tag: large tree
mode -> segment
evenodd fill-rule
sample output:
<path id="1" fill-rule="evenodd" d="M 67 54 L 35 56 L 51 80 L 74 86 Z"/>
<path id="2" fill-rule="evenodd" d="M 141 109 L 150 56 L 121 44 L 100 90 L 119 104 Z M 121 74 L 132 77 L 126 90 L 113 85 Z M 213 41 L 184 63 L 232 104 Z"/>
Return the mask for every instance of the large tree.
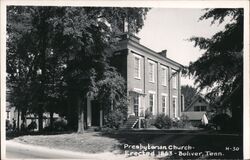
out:
<path id="1" fill-rule="evenodd" d="M 39 116 L 40 127 L 42 122 L 42 113 L 49 110 L 53 112 L 52 106 L 56 103 L 60 102 L 61 97 L 66 97 L 74 101 L 67 103 L 75 106 L 79 114 L 78 131 L 82 132 L 84 128 L 83 105 L 85 96 L 90 93 L 91 89 L 95 82 L 93 81 L 94 71 L 101 72 L 97 75 L 102 75 L 108 67 L 104 67 L 105 63 L 101 62 L 110 58 L 113 55 L 105 49 L 110 48 L 114 49 L 116 43 L 118 42 L 117 35 L 123 32 L 125 21 L 129 25 L 128 30 L 133 33 L 138 32 L 142 25 L 148 9 L 144 8 L 109 8 L 87 7 L 28 7 L 13 6 L 8 7 L 7 24 L 7 31 L 8 35 L 7 48 L 7 64 L 8 80 L 9 84 L 19 85 L 15 80 L 19 78 L 17 72 L 22 70 L 26 81 L 19 80 L 28 85 L 23 89 L 31 92 L 32 102 L 31 107 Z M 12 95 L 17 92 L 12 88 L 10 88 Z M 27 62 L 23 65 L 20 65 L 19 62 Z M 115 74 L 115 70 L 111 70 Z"/>
<path id="2" fill-rule="evenodd" d="M 198 47 L 205 52 L 198 60 L 190 64 L 189 69 L 189 73 L 195 77 L 195 82 L 201 90 L 205 88 L 209 89 L 209 93 L 207 95 L 210 99 L 217 107 L 223 108 L 229 108 L 232 112 L 232 117 L 238 126 L 242 126 L 243 96 L 243 9 L 239 8 L 231 8 L 229 9 L 207 9 L 204 15 L 200 17 L 200 20 L 212 19 L 211 24 L 225 24 L 225 28 L 215 34 L 211 38 L 197 37 L 192 37 L 191 41 L 195 42 L 195 47 Z"/>

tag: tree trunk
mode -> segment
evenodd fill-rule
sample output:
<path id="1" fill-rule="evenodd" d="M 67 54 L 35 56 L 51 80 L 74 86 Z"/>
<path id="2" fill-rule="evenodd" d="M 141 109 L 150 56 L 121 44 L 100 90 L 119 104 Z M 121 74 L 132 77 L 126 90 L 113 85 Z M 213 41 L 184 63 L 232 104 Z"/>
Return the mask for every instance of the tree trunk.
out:
<path id="1" fill-rule="evenodd" d="M 43 129 L 43 113 L 41 109 L 39 107 L 38 120 L 38 130 L 41 132 Z"/>
<path id="2" fill-rule="evenodd" d="M 52 130 L 53 126 L 54 120 L 53 116 L 54 112 L 50 112 L 50 127 Z"/>
<path id="3" fill-rule="evenodd" d="M 21 125 L 21 131 L 22 129 L 22 125 L 25 125 L 23 127 L 27 128 L 25 127 L 27 127 L 26 122 L 26 111 L 24 110 L 22 110 L 21 114 L 21 118 L 22 122 Z M 20 122 L 19 121 L 19 123 L 20 123 Z"/>
<path id="4" fill-rule="evenodd" d="M 20 111 L 21 110 L 17 109 L 18 113 L 17 120 L 17 126 L 13 128 L 18 130 L 16 131 L 19 131 L 20 127 L 19 129 L 20 123 Z M 14 127 L 14 124 L 13 125 Z"/>
<path id="5" fill-rule="evenodd" d="M 85 132 L 84 131 L 84 113 L 83 104 L 82 106 L 81 101 L 82 103 L 80 95 L 77 95 L 77 101 L 78 115 L 78 131 L 76 132 L 81 133 Z"/>

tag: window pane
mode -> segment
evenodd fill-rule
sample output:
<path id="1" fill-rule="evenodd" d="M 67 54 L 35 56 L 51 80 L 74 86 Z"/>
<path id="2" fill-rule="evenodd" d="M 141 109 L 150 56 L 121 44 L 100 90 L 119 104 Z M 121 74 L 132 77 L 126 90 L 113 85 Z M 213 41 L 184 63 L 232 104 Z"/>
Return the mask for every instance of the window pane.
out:
<path id="1" fill-rule="evenodd" d="M 173 97 L 173 116 L 174 118 L 176 116 L 175 112 L 176 114 L 176 98 Z"/>
<path id="2" fill-rule="evenodd" d="M 206 111 L 206 106 L 201 106 L 201 111 Z"/>
<path id="3" fill-rule="evenodd" d="M 137 57 L 135 57 L 135 61 L 134 70 L 135 76 L 136 78 L 140 78 L 140 59 Z"/>
<path id="4" fill-rule="evenodd" d="M 154 81 L 154 65 L 151 63 L 149 63 L 149 81 L 152 82 Z"/>
<path id="5" fill-rule="evenodd" d="M 166 107 L 166 96 L 162 96 L 162 112 L 165 113 Z"/>
<path id="6" fill-rule="evenodd" d="M 200 111 L 200 106 L 194 106 L 194 111 Z"/>
<path id="7" fill-rule="evenodd" d="M 135 116 L 138 116 L 139 100 L 139 95 L 135 95 L 134 98 L 134 110 Z"/>
<path id="8" fill-rule="evenodd" d="M 175 89 L 177 88 L 177 80 L 176 76 L 174 76 L 172 82 L 174 90 Z"/>
<path id="9" fill-rule="evenodd" d="M 161 73 L 161 81 L 162 85 L 166 85 L 166 69 L 164 68 L 162 68 Z"/>
<path id="10" fill-rule="evenodd" d="M 154 103 L 153 98 L 153 94 L 149 94 L 149 109 L 152 114 L 153 110 L 153 107 Z"/>

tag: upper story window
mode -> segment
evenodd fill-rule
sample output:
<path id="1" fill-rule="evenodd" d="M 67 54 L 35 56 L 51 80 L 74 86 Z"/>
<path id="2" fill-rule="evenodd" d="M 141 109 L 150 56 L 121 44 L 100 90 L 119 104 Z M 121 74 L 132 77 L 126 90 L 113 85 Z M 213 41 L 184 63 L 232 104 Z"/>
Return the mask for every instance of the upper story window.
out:
<path id="1" fill-rule="evenodd" d="M 174 75 L 172 79 L 172 85 L 174 89 L 177 89 L 177 75 Z"/>
<path id="2" fill-rule="evenodd" d="M 194 111 L 206 111 L 206 106 L 194 106 Z"/>
<path id="3" fill-rule="evenodd" d="M 140 68 L 140 62 L 141 64 L 140 59 L 141 59 L 140 56 L 134 55 L 134 78 L 140 79 L 141 78 L 140 73 L 141 73 Z"/>
<path id="4" fill-rule="evenodd" d="M 164 86 L 168 85 L 167 84 L 167 68 L 163 66 L 161 66 L 161 84 Z"/>
<path id="5" fill-rule="evenodd" d="M 149 82 L 154 82 L 155 81 L 154 78 L 155 80 L 154 75 L 154 65 L 155 63 L 151 61 L 149 61 Z"/>

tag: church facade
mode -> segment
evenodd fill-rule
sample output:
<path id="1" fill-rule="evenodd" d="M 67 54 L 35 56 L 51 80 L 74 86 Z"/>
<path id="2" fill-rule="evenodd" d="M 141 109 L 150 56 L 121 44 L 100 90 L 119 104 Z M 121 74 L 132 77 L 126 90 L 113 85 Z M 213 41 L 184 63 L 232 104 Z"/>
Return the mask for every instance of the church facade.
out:
<path id="1" fill-rule="evenodd" d="M 172 60 L 167 57 L 167 53 L 166 49 L 161 52 L 156 52 L 140 44 L 139 38 L 133 35 L 129 34 L 123 34 L 121 38 L 120 42 L 114 54 L 113 64 L 125 79 L 127 84 L 127 94 L 129 98 L 128 116 L 144 117 L 146 112 L 151 112 L 153 116 L 162 113 L 169 116 L 171 118 L 173 118 L 181 116 L 181 108 L 182 104 L 181 97 L 181 73 L 182 65 Z M 103 114 L 101 110 L 98 112 L 89 98 L 87 101 L 87 125 L 89 126 L 98 125 L 102 126 L 103 122 Z M 98 116 L 98 122 L 95 121 Z"/>

